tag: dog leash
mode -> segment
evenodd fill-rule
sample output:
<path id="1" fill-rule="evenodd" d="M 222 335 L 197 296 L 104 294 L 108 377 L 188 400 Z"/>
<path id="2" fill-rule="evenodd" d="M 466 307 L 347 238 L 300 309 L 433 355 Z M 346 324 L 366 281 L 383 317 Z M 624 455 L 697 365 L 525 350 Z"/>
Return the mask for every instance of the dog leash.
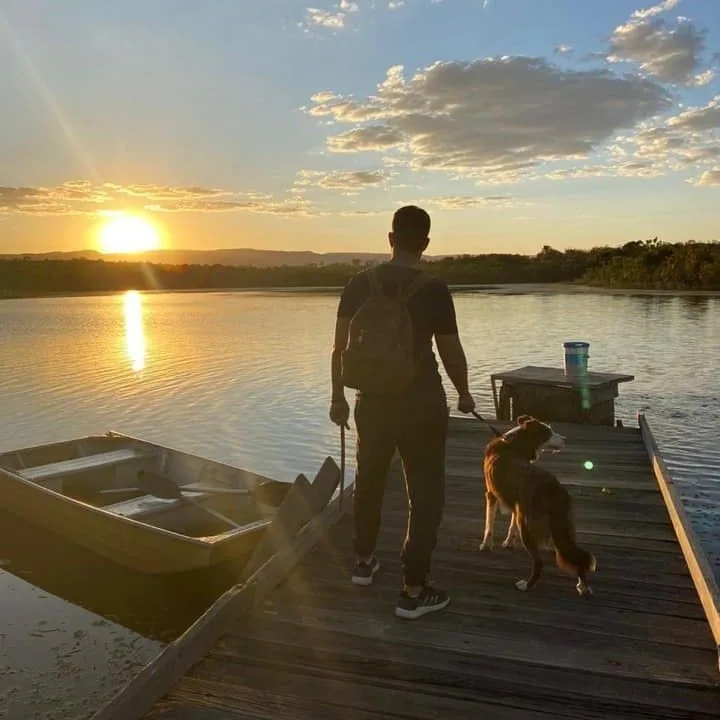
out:
<path id="1" fill-rule="evenodd" d="M 481 416 L 480 414 L 473 410 L 471 413 L 475 418 L 484 423 L 492 430 L 497 437 L 502 437 L 503 434 L 488 421 Z"/>
<path id="2" fill-rule="evenodd" d="M 340 458 L 341 462 L 340 465 L 341 473 L 340 484 L 339 507 L 339 511 L 342 512 L 345 480 L 346 451 L 345 434 L 345 425 L 340 425 L 340 434 L 341 454 Z"/>

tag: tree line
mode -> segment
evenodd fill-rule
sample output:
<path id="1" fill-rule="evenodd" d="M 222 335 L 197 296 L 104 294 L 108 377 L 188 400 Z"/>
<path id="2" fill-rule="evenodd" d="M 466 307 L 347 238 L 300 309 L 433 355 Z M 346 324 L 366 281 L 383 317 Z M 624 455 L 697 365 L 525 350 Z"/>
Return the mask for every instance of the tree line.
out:
<path id="1" fill-rule="evenodd" d="M 720 290 L 720 242 L 702 243 L 665 243 L 654 238 L 650 240 L 632 241 L 618 247 L 598 247 L 587 250 L 569 249 L 561 252 L 546 244 L 536 255 L 497 253 L 477 255 L 459 255 L 421 263 L 425 268 L 452 285 L 486 285 L 516 283 L 546 283 L 571 282 L 605 287 L 682 290 Z M 50 294 L 124 291 L 128 289 L 147 290 L 200 290 L 242 288 L 303 287 L 340 287 L 364 265 L 359 262 L 342 264 L 264 267 L 213 265 L 175 265 L 135 262 L 110 262 L 92 259 L 34 259 L 19 257 L 0 259 L 0 297 L 22 297 Z"/>

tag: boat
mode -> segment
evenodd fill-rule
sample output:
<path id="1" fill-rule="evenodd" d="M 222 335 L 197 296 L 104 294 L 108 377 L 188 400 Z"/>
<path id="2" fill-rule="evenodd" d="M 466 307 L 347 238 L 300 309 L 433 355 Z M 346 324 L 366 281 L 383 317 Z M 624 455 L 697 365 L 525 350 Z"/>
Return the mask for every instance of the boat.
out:
<path id="1" fill-rule="evenodd" d="M 166 575 L 209 568 L 250 555 L 262 538 L 291 484 L 273 480 L 256 473 L 110 430 L 103 435 L 93 435 L 0 453 L 0 506 L 31 524 L 39 525 L 118 564 L 143 573 Z"/>

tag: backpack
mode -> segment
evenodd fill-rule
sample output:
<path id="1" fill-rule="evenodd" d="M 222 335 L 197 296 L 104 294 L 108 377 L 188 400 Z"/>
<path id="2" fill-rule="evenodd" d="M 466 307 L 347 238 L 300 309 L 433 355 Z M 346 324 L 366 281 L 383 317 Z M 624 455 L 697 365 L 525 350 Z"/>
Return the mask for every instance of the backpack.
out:
<path id="1" fill-rule="evenodd" d="M 368 273 L 370 284 L 370 295 L 353 316 L 349 325 L 348 343 L 341 356 L 342 376 L 343 384 L 364 393 L 380 394 L 401 392 L 409 387 L 414 377 L 416 361 L 414 355 L 414 334 L 407 302 L 412 295 L 431 279 L 427 274 L 421 272 L 405 289 L 399 288 L 396 295 L 386 295 L 381 288 L 376 269 L 370 269 Z"/>

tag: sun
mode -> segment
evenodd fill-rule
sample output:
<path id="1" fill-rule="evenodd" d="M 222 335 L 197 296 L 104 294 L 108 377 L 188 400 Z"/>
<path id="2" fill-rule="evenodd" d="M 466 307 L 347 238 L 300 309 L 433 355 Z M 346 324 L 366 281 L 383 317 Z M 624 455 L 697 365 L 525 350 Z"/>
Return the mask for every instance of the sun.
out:
<path id="1" fill-rule="evenodd" d="M 126 253 L 138 253 L 158 249 L 160 245 L 160 234 L 157 228 L 148 220 L 140 216 L 127 214 L 120 214 L 110 218 L 102 224 L 98 234 L 99 251 L 105 254 Z"/>

